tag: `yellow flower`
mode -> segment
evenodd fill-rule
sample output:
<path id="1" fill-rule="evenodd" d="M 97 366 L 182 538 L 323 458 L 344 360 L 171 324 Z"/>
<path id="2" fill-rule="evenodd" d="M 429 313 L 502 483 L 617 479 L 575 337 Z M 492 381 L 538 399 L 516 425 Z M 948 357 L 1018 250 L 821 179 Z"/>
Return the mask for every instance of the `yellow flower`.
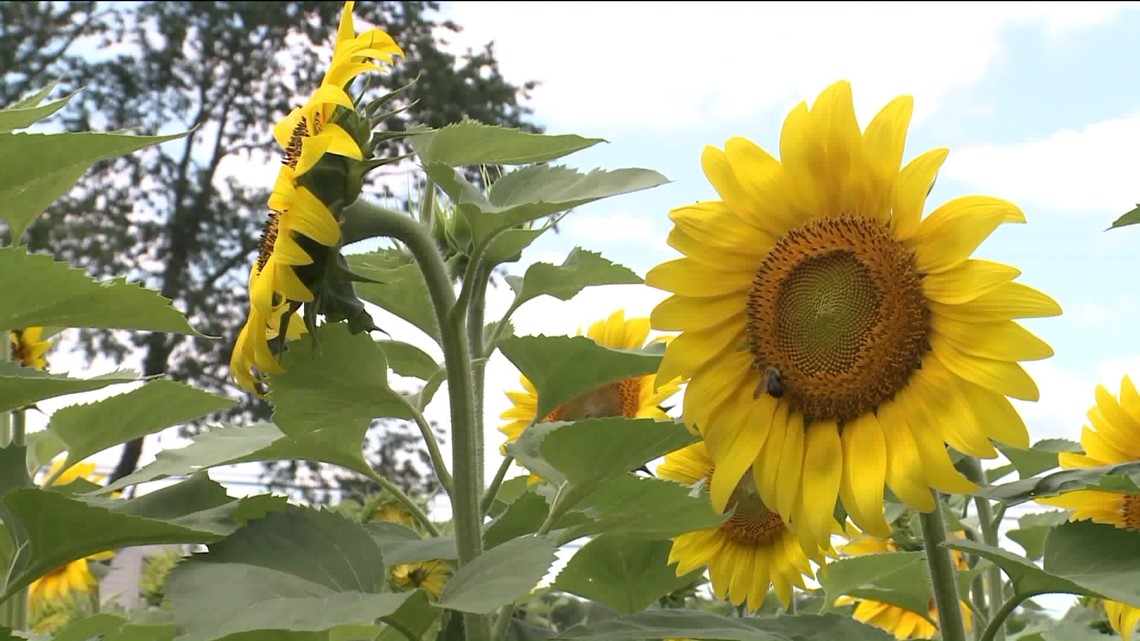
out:
<path id="1" fill-rule="evenodd" d="M 836 600 L 835 605 L 839 606 L 851 603 L 857 603 L 852 616 L 857 620 L 883 629 L 893 634 L 898 639 L 933 638 L 939 629 L 931 621 L 938 622 L 937 604 L 931 599 L 926 613 L 930 620 L 920 614 L 893 604 L 866 599 L 860 599 L 844 596 Z M 898 546 L 891 540 L 865 535 L 853 537 L 849 543 L 839 549 L 842 554 L 856 556 L 898 551 Z M 968 568 L 968 564 L 960 552 L 952 549 L 951 554 L 956 569 L 963 570 Z M 970 631 L 972 627 L 971 614 L 967 603 L 963 600 L 960 605 L 966 630 Z M 960 538 L 961 533 L 953 533 Z"/>
<path id="2" fill-rule="evenodd" d="M 87 594 L 93 590 L 97 582 L 89 568 L 88 561 L 110 559 L 114 553 L 109 551 L 91 555 L 86 558 L 76 560 L 53 570 L 33 581 L 28 587 L 28 603 L 32 611 L 36 612 L 49 603 L 78 594 Z M 88 462 L 75 464 L 66 470 L 54 481 L 52 485 L 66 485 L 81 477 L 93 482 L 100 482 L 104 476 L 93 473 L 97 465 Z M 45 476 L 45 480 L 51 477 L 62 465 L 65 459 L 57 458 L 51 465 Z"/>
<path id="3" fill-rule="evenodd" d="M 884 484 L 906 503 L 925 512 L 935 508 L 931 487 L 950 493 L 970 492 L 977 487 L 954 469 L 945 444 L 973 457 L 997 457 L 990 439 L 1027 447 L 1027 429 L 1006 397 L 1037 400 L 1039 389 L 1017 361 L 1049 357 L 1051 348 L 1012 320 L 1061 313 L 1053 299 L 1014 281 L 1018 269 L 969 256 L 1000 223 L 1025 221 L 1016 205 L 989 196 L 955 198 L 922 218 L 926 196 L 948 151 L 940 148 L 921 155 L 900 169 L 913 100 L 908 95 L 894 99 L 860 132 L 848 82 L 838 82 L 825 90 L 810 109 L 802 102 L 785 119 L 778 160 L 745 138 L 730 138 L 722 150 L 707 146 L 702 157 L 704 172 L 722 199 L 674 208 L 668 243 L 686 256 L 652 268 L 645 282 L 672 293 L 651 315 L 654 329 L 682 332 L 669 345 L 658 376 L 690 378 L 683 405 L 685 422 L 700 431 L 717 466 L 710 490 L 715 508 L 723 510 L 741 479 L 752 468 L 762 500 L 776 509 L 803 540 L 805 549 L 828 542 L 837 497 L 858 526 L 880 536 L 889 533 L 882 516 Z"/>
<path id="4" fill-rule="evenodd" d="M 373 512 L 370 520 L 377 521 L 387 521 L 399 523 L 412 528 L 416 528 L 416 518 L 402 505 L 396 501 L 389 501 L 377 507 Z"/>
<path id="5" fill-rule="evenodd" d="M 605 417 L 653 418 L 659 420 L 671 420 L 659 406 L 680 389 L 680 378 L 667 382 L 656 375 L 646 375 L 604 385 L 558 406 L 539 421 L 535 421 L 538 401 L 536 387 L 524 376 L 519 377 L 524 390 L 505 393 L 514 405 L 499 417 L 511 421 L 498 429 L 508 437 L 506 443 L 514 443 L 531 422 L 539 423 Z M 606 319 L 595 322 L 588 328 L 587 336 L 603 346 L 615 349 L 639 349 L 645 346 L 650 329 L 649 318 L 624 318 L 624 310 L 617 310 Z"/>
<path id="6" fill-rule="evenodd" d="M 1086 454 L 1063 452 L 1059 454 L 1060 466 L 1065 469 L 1097 467 L 1140 460 L 1140 396 L 1127 374 L 1121 382 L 1119 402 L 1102 384 L 1095 389 L 1095 405 L 1086 412 L 1092 427 L 1083 426 L 1081 444 Z M 1039 503 L 1073 510 L 1070 520 L 1091 520 L 1098 523 L 1114 525 L 1118 528 L 1140 531 L 1140 495 L 1086 489 L 1066 492 L 1057 496 L 1036 499 Z"/>
<path id="7" fill-rule="evenodd" d="M 1124 641 L 1129 641 L 1132 632 L 1140 620 L 1140 608 L 1134 607 L 1120 602 L 1105 600 L 1103 605 L 1109 620 L 1109 624 L 1114 631 L 1123 637 Z"/>
<path id="8" fill-rule="evenodd" d="M 283 371 L 269 343 L 279 338 L 282 324 L 287 323 L 286 340 L 294 339 L 304 331 L 303 323 L 295 313 L 299 305 L 315 300 L 311 285 L 312 275 L 305 279 L 297 270 L 324 260 L 327 248 L 335 247 L 342 239 L 339 224 L 332 208 L 298 179 L 328 153 L 361 161 L 362 152 L 358 143 L 342 126 L 332 121 L 338 105 L 354 111 L 354 105 L 345 88 L 361 72 L 384 69 L 368 60 L 391 63 L 393 57 L 404 53 L 387 34 L 377 28 L 356 36 L 351 13 L 354 2 L 347 2 L 343 10 L 332 60 L 322 83 L 301 108 L 297 108 L 275 125 L 274 136 L 284 150 L 284 159 L 268 203 L 269 213 L 261 238 L 257 260 L 251 269 L 248 285 L 251 307 L 245 325 L 238 336 L 230 361 L 231 377 L 239 386 L 257 394 L 264 392 L 264 375 Z"/>
<path id="9" fill-rule="evenodd" d="M 44 370 L 48 367 L 44 355 L 52 345 L 50 340 L 41 340 L 43 327 L 29 327 L 22 330 L 11 330 L 10 335 L 10 356 L 12 361 L 18 362 L 25 367 L 31 367 L 38 370 Z"/>
<path id="10" fill-rule="evenodd" d="M 438 599 L 443 590 L 450 575 L 450 569 L 446 562 L 439 560 L 431 560 L 422 562 L 395 565 L 392 569 L 393 582 L 402 590 L 421 588 L 433 599 Z"/>
<path id="11" fill-rule="evenodd" d="M 735 510 L 730 518 L 718 527 L 686 533 L 674 538 L 669 558 L 669 564 L 677 563 L 676 574 L 682 576 L 707 564 L 713 592 L 720 598 L 726 598 L 736 606 L 746 602 L 750 611 L 759 608 L 770 587 L 774 588 L 781 603 L 787 608 L 793 593 L 792 586 L 805 587 L 803 576 L 814 577 L 809 561 L 796 537 L 789 531 L 782 518 L 761 500 L 750 477 L 744 477 L 732 493 L 728 507 Z M 669 454 L 657 469 L 658 476 L 691 485 L 712 479 L 716 467 L 702 440 L 693 444 Z M 824 549 L 812 550 L 811 556 L 819 561 L 831 550 L 829 545 Z"/>

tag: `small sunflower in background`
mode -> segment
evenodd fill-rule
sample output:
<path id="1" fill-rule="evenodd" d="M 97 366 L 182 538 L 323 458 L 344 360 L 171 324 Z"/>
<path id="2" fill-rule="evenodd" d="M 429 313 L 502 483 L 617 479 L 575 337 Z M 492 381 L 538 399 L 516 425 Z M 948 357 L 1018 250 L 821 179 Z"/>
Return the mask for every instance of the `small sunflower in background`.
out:
<path id="1" fill-rule="evenodd" d="M 513 406 L 502 414 L 501 418 L 511 421 L 498 429 L 508 438 L 500 450 L 505 452 L 505 443 L 514 443 L 529 424 L 606 417 L 651 418 L 664 421 L 671 419 L 660 406 L 680 390 L 681 380 L 677 378 L 666 381 L 654 373 L 603 385 L 557 407 L 541 419 L 536 421 L 538 401 L 536 387 L 524 376 L 519 376 L 524 391 L 511 391 L 506 393 Z M 648 318 L 625 318 L 624 310 L 618 310 L 605 319 L 592 323 L 585 334 L 600 345 L 614 349 L 639 349 L 646 346 L 651 324 Z"/>
<path id="2" fill-rule="evenodd" d="M 391 571 L 393 583 L 402 590 L 409 590 L 421 588 L 434 600 L 438 599 L 451 575 L 451 566 L 446 562 L 438 559 L 420 562 L 395 565 Z"/>
<path id="3" fill-rule="evenodd" d="M 937 606 L 933 598 L 930 600 L 926 616 L 896 605 L 879 601 L 842 596 L 835 601 L 836 606 L 854 603 L 855 607 L 852 616 L 857 620 L 880 628 L 894 635 L 896 639 L 932 639 L 938 632 L 937 622 L 938 618 Z M 839 548 L 839 554 L 847 556 L 858 556 L 899 551 L 899 546 L 892 540 L 863 534 L 852 528 L 853 533 L 849 542 Z M 966 632 L 972 631 L 972 620 L 969 605 L 961 600 L 960 605 Z M 960 551 L 952 550 L 951 555 L 956 570 L 968 569 L 968 563 Z M 961 532 L 951 534 L 951 538 L 961 538 Z"/>
<path id="4" fill-rule="evenodd" d="M 1117 601 L 1105 600 L 1103 606 L 1108 617 L 1110 627 L 1126 641 L 1130 641 L 1131 635 L 1140 621 L 1140 608 L 1128 605 Z"/>
<path id="5" fill-rule="evenodd" d="M 51 346 L 51 341 L 42 338 L 44 327 L 28 327 L 23 330 L 10 330 L 10 357 L 13 362 L 19 363 L 23 366 L 43 371 L 48 367 L 44 356 Z"/>
<path id="6" fill-rule="evenodd" d="M 674 538 L 668 562 L 677 564 L 676 575 L 681 576 L 707 565 L 713 593 L 719 598 L 726 599 L 735 605 L 745 604 L 749 610 L 758 610 L 770 588 L 774 588 L 779 601 L 787 608 L 793 597 L 793 586 L 805 588 L 804 577 L 814 578 L 808 556 L 820 563 L 831 548 L 815 549 L 806 555 L 796 536 L 787 528 L 783 518 L 761 499 L 750 476 L 744 476 L 732 493 L 728 507 L 734 514 L 718 527 L 685 533 Z M 715 471 L 715 465 L 702 440 L 666 455 L 664 462 L 657 467 L 657 476 L 690 485 L 709 482 Z"/>
<path id="7" fill-rule="evenodd" d="M 396 501 L 388 501 L 376 507 L 367 520 L 374 521 L 385 521 L 398 523 L 414 529 L 417 527 L 417 522 L 413 514 L 403 505 Z"/>
<path id="8" fill-rule="evenodd" d="M 854 111 L 850 84 L 842 80 L 826 88 L 811 107 L 802 102 L 789 113 L 780 135 L 779 160 L 744 137 L 729 138 L 723 150 L 708 146 L 702 154 L 702 169 L 722 199 L 674 208 L 668 243 L 685 256 L 650 269 L 645 283 L 672 294 L 651 312 L 654 329 L 681 332 L 669 344 L 658 376 L 689 378 L 683 405 L 684 421 L 702 433 L 717 470 L 709 489 L 715 508 L 724 510 L 743 476 L 755 469 L 778 472 L 754 475 L 762 500 L 777 507 L 807 549 L 828 544 L 836 499 L 861 529 L 883 537 L 890 533 L 882 516 L 884 487 L 915 508 L 929 512 L 936 506 L 930 489 L 964 494 L 977 488 L 952 466 L 946 445 L 977 458 L 997 457 L 991 440 L 1028 447 L 1028 432 L 1007 397 L 1036 401 L 1040 392 L 1019 362 L 1052 356 L 1051 348 L 1013 320 L 1060 314 L 1053 299 L 1016 281 L 1019 269 L 970 256 L 1001 223 L 1026 221 L 1015 204 L 985 195 L 952 199 L 923 217 L 926 201 L 948 149 L 933 149 L 902 165 L 913 99 L 905 95 L 890 102 L 861 130 Z"/>

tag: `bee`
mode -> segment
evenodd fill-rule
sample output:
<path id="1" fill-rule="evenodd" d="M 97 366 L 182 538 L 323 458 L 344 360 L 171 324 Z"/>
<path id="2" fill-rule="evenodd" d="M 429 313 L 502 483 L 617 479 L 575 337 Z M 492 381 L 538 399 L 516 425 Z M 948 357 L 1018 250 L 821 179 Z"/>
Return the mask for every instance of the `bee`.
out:
<path id="1" fill-rule="evenodd" d="M 753 398 L 758 399 L 762 394 L 766 393 L 777 399 L 782 397 L 785 390 L 782 373 L 776 368 L 772 366 L 766 367 L 754 392 Z"/>

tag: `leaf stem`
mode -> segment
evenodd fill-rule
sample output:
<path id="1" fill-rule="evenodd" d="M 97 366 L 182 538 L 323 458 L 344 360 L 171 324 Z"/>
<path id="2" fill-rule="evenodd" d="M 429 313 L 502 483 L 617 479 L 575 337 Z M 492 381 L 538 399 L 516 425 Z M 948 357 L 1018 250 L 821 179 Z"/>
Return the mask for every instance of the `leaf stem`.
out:
<path id="1" fill-rule="evenodd" d="M 506 455 L 501 464 L 484 495 L 480 506 L 482 514 L 487 514 L 496 499 L 498 490 L 502 484 L 509 469 L 515 458 L 510 455 Z"/>
<path id="2" fill-rule="evenodd" d="M 935 509 L 929 514 L 920 513 L 920 519 L 925 551 L 937 606 L 939 626 L 943 641 L 966 641 L 965 629 L 960 607 L 953 563 L 950 550 L 942 545 L 947 541 L 945 524 L 942 514 L 942 505 L 938 491 L 933 490 L 935 497 Z"/>
<path id="3" fill-rule="evenodd" d="M 1011 615 L 1022 602 L 1037 595 L 1046 592 L 1032 591 L 1020 594 L 1016 594 L 1002 604 L 989 622 L 979 641 L 994 641 L 999 632 L 1003 632 L 1006 619 Z"/>
<path id="4" fill-rule="evenodd" d="M 974 497 L 983 543 L 994 548 L 999 547 L 998 526 L 1000 522 L 995 520 L 991 504 L 988 499 L 981 497 Z M 1003 599 L 1004 588 L 1000 569 L 996 564 L 986 569 L 984 579 L 986 598 L 985 603 L 978 604 L 988 620 L 999 602 Z M 973 457 L 964 457 L 964 474 L 980 486 L 984 487 L 988 485 L 979 460 Z M 998 639 L 1004 639 L 1004 629 L 1000 629 Z"/>
<path id="5" fill-rule="evenodd" d="M 483 357 L 490 358 L 497 346 L 499 340 L 505 327 L 508 325 L 510 318 L 520 305 L 515 300 L 509 307 L 501 318 L 496 324 L 490 336 L 485 343 Z"/>
<path id="6" fill-rule="evenodd" d="M 453 491 L 453 480 L 442 457 L 438 442 L 430 425 L 422 413 L 402 395 L 399 395 L 401 401 L 412 416 L 423 437 L 437 477 L 441 485 L 450 497 Z"/>

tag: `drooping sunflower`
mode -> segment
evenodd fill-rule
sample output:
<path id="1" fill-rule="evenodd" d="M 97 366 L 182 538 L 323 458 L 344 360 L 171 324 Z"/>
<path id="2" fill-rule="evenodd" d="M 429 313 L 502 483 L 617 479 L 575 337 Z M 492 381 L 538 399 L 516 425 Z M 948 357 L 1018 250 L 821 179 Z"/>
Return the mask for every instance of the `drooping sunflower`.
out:
<path id="1" fill-rule="evenodd" d="M 447 562 L 440 560 L 431 560 L 420 562 L 395 565 L 392 570 L 392 580 L 401 590 L 409 590 L 419 588 L 423 588 L 432 599 L 438 599 L 450 577 L 450 567 Z"/>
<path id="2" fill-rule="evenodd" d="M 1131 634 L 1140 622 L 1140 608 L 1134 607 L 1117 601 L 1105 600 L 1103 606 L 1108 616 L 1110 627 L 1126 641 L 1129 641 Z"/>
<path id="3" fill-rule="evenodd" d="M 97 581 L 89 568 L 89 561 L 110 559 L 114 553 L 109 551 L 92 555 L 71 562 L 53 570 L 33 581 L 28 587 L 28 599 L 29 607 L 33 613 L 38 612 L 48 604 L 60 600 L 88 594 L 95 588 Z M 63 472 L 52 484 L 57 485 L 65 485 L 81 478 L 94 482 L 100 482 L 103 476 L 95 473 L 96 464 L 88 462 L 75 464 Z M 63 465 L 63 458 L 57 458 L 51 465 L 44 478 L 49 478 Z"/>
<path id="4" fill-rule="evenodd" d="M 44 356 L 53 344 L 48 340 L 41 340 L 43 327 L 28 327 L 23 330 L 10 330 L 10 356 L 12 361 L 19 363 L 25 367 L 30 367 L 41 371 L 47 369 L 47 363 Z"/>
<path id="5" fill-rule="evenodd" d="M 369 71 L 382 71 L 396 56 L 405 54 L 383 30 L 371 29 L 357 36 L 351 14 L 354 2 L 345 2 L 330 65 L 318 89 L 307 100 L 275 125 L 274 134 L 285 155 L 268 204 L 269 214 L 261 238 L 258 255 L 250 273 L 248 285 L 251 306 L 246 324 L 239 333 L 231 358 L 231 375 L 236 384 L 255 393 L 263 393 L 265 375 L 283 371 L 269 343 L 278 339 L 285 324 L 286 340 L 298 337 L 303 325 L 295 313 L 300 305 L 314 301 L 313 286 L 330 250 L 341 241 L 340 226 L 334 211 L 347 204 L 346 183 L 327 190 L 317 190 L 309 180 L 301 179 L 328 155 L 362 162 L 361 143 L 335 119 L 338 106 L 355 115 L 355 105 L 345 89 L 359 74 Z M 348 174 L 343 162 L 334 172 L 343 177 Z"/>
<path id="6" fill-rule="evenodd" d="M 931 621 L 938 622 L 937 604 L 931 598 L 926 614 L 930 620 L 920 614 L 896 605 L 878 601 L 842 596 L 836 600 L 835 605 L 856 604 L 852 616 L 857 620 L 881 628 L 894 635 L 898 639 L 926 639 L 934 637 L 938 629 Z M 856 531 L 848 543 L 839 548 L 840 555 L 857 556 L 899 551 L 900 547 L 891 540 L 862 534 Z M 956 569 L 963 570 L 968 569 L 968 562 L 958 550 L 951 550 L 951 556 Z M 973 626 L 969 606 L 964 600 L 960 603 L 965 629 L 969 632 Z M 953 535 L 960 538 L 958 532 Z"/>
<path id="7" fill-rule="evenodd" d="M 416 520 L 409 510 L 397 501 L 389 501 L 380 505 L 373 511 L 369 520 L 376 521 L 386 521 L 398 523 L 406 526 L 410 528 L 415 528 L 417 524 Z"/>
<path id="8" fill-rule="evenodd" d="M 1082 427 L 1081 444 L 1085 454 L 1063 452 L 1059 454 L 1059 464 L 1065 469 L 1097 467 L 1140 460 L 1140 396 L 1127 374 L 1121 381 L 1119 401 L 1101 384 L 1095 389 L 1095 405 L 1086 413 L 1092 425 Z M 1070 520 L 1091 520 L 1098 523 L 1114 525 L 1118 528 L 1140 531 L 1140 495 L 1126 494 L 1099 490 L 1083 489 L 1063 493 L 1057 496 L 1038 498 L 1039 503 L 1073 510 Z"/>
<path id="9" fill-rule="evenodd" d="M 884 484 L 909 505 L 927 512 L 935 507 L 930 488 L 960 494 L 976 487 L 954 469 L 945 445 L 984 459 L 998 456 L 989 439 L 1026 447 L 1027 430 L 1006 396 L 1036 401 L 1039 390 L 1018 361 L 1049 357 L 1051 348 L 1012 319 L 1059 314 L 1061 308 L 1049 297 L 1016 281 L 1018 269 L 969 256 L 1000 223 L 1026 220 L 1016 205 L 993 197 L 969 196 L 952 200 L 922 218 L 925 201 L 948 149 L 930 150 L 900 168 L 913 101 L 908 95 L 892 100 L 862 132 L 855 117 L 849 83 L 840 81 L 826 89 L 810 108 L 801 102 L 784 121 L 778 160 L 745 138 L 729 138 L 723 150 L 706 146 L 701 165 L 721 199 L 673 209 L 669 244 L 686 256 L 652 268 L 645 282 L 672 293 L 650 315 L 655 329 L 681 332 L 669 345 L 658 376 L 690 378 L 684 399 L 684 420 L 703 434 L 717 469 L 710 488 L 715 507 L 723 510 L 742 477 L 751 467 L 762 499 L 784 516 L 806 545 L 824 545 L 830 535 L 836 498 L 862 529 L 885 537 L 889 531 L 882 517 Z"/>
<path id="10" fill-rule="evenodd" d="M 660 407 L 680 389 L 680 378 L 668 380 L 652 375 L 635 377 L 602 386 L 573 399 L 551 411 L 540 420 L 536 421 L 538 399 L 536 387 L 524 376 L 519 377 L 524 390 L 505 392 L 513 405 L 499 417 L 511 421 L 498 429 L 507 437 L 506 443 L 514 443 L 529 424 L 559 421 L 571 421 L 588 418 L 623 416 L 630 418 L 653 418 L 659 420 L 671 420 Z M 587 336 L 603 346 L 615 349 L 638 349 L 645 346 L 650 330 L 649 318 L 625 318 L 624 310 L 617 310 L 605 319 L 594 322 L 587 330 Z"/>
<path id="11" fill-rule="evenodd" d="M 681 576 L 707 565 L 713 593 L 720 598 L 725 598 L 735 605 L 746 603 L 750 611 L 759 608 L 771 587 L 786 608 L 792 599 L 794 585 L 804 589 L 804 577 L 814 578 L 808 556 L 820 562 L 832 548 L 814 549 L 806 555 L 797 538 L 787 527 L 783 518 L 762 500 L 751 477 L 745 475 L 731 494 L 727 509 L 734 510 L 731 517 L 718 527 L 689 532 L 674 538 L 668 562 L 677 563 L 676 574 Z M 657 476 L 690 485 L 709 482 L 715 472 L 715 465 L 703 441 L 697 442 L 666 455 L 664 460 L 657 468 Z"/>

